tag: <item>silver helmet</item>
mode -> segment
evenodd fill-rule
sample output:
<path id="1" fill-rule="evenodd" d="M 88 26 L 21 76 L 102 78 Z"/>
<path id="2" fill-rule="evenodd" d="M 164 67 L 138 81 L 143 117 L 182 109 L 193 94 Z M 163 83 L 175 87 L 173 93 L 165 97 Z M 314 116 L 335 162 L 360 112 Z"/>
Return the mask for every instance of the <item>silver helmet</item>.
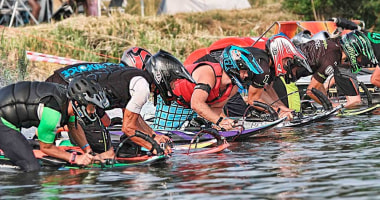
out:
<path id="1" fill-rule="evenodd" d="M 313 35 L 311 39 L 314 40 L 326 40 L 330 38 L 330 34 L 326 31 L 321 31 Z"/>
<path id="2" fill-rule="evenodd" d="M 307 30 L 303 30 L 305 31 L 300 32 L 294 36 L 291 40 L 291 42 L 292 42 L 297 46 L 301 44 L 306 43 L 312 40 L 311 36 L 311 32 Z"/>

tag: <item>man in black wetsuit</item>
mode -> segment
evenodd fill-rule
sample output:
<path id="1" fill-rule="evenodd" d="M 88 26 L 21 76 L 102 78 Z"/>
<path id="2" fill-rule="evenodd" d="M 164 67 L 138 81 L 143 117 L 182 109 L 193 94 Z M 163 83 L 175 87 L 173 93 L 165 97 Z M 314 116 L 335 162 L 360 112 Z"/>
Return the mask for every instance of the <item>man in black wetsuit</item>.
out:
<path id="1" fill-rule="evenodd" d="M 369 65 L 376 67 L 378 60 L 375 55 L 379 58 L 380 50 L 380 43 L 380 39 L 379 34 L 366 32 L 365 30 L 359 31 L 360 27 L 355 23 L 343 18 L 333 18 L 332 21 L 334 21 L 339 28 L 355 30 L 339 38 L 329 39 L 324 39 L 336 43 L 326 42 L 315 40 L 316 43 L 307 45 L 307 43 L 299 45 L 307 55 L 309 50 L 311 54 L 309 57 L 317 58 L 315 64 L 321 63 L 321 68 L 317 70 L 317 74 L 312 75 L 315 81 L 321 82 L 325 80 L 325 76 L 331 73 L 323 73 L 332 71 L 324 63 L 329 62 L 331 66 L 334 66 L 334 76 L 331 83 L 329 80 L 328 88 L 335 81 L 339 92 L 340 91 L 346 96 L 347 102 L 345 105 L 346 108 L 352 108 L 358 106 L 361 102 L 356 74 L 360 70 L 362 65 L 368 66 Z M 339 46 L 342 56 L 339 63 L 338 48 L 332 48 L 333 50 L 328 50 L 329 46 Z M 320 53 L 323 59 L 318 59 L 319 55 L 312 55 Z M 376 82 L 374 77 L 373 75 L 371 81 Z M 317 43 L 322 43 L 324 48 L 319 48 L 322 46 Z M 336 58 L 331 58 L 335 55 Z M 337 64 L 332 64 L 336 62 Z"/>
<path id="2" fill-rule="evenodd" d="M 326 40 L 311 40 L 305 43 L 298 44 L 298 49 L 304 54 L 313 72 L 309 73 L 302 67 L 292 64 L 291 69 L 292 81 L 295 81 L 304 76 L 312 75 L 311 81 L 307 89 L 306 94 L 318 103 L 322 104 L 312 91 L 313 87 L 326 95 L 326 90 L 323 84 L 330 75 L 333 75 L 336 85 L 341 92 L 345 94 L 347 101 L 345 105 L 346 108 L 352 108 L 361 104 L 360 95 L 358 89 L 359 88 L 356 76 L 351 71 L 351 67 L 350 63 L 346 61 L 346 54 L 341 42 L 339 38 L 326 38 Z"/>
<path id="3" fill-rule="evenodd" d="M 321 104 L 320 100 L 314 94 L 311 89 L 314 88 L 320 91 L 326 96 L 327 92 L 323 84 L 330 75 L 334 75 L 337 85 L 346 85 L 344 93 L 347 97 L 347 102 L 346 106 L 355 105 L 360 104 L 360 99 L 354 98 L 358 95 L 355 88 L 359 88 L 357 82 L 346 83 L 342 78 L 343 74 L 351 74 L 347 72 L 347 64 L 342 64 L 342 51 L 340 46 L 337 40 L 327 39 L 329 40 L 312 40 L 306 43 L 299 45 L 299 49 L 304 53 L 313 71 L 311 80 L 306 92 L 307 95 L 317 102 Z M 297 80 L 301 77 L 309 75 L 296 66 L 292 71 L 295 76 L 295 80 Z"/>
<path id="4" fill-rule="evenodd" d="M 151 89 L 156 95 L 160 94 L 165 101 L 170 102 L 176 98 L 172 92 L 174 85 L 174 81 L 178 79 L 186 79 L 194 83 L 194 81 L 181 63 L 173 56 L 169 53 L 161 50 L 149 58 L 145 64 L 144 71 L 133 67 L 108 67 L 102 70 L 84 70 L 69 74 L 67 70 L 85 68 L 94 64 L 92 63 L 84 63 L 65 67 L 55 71 L 53 75 L 49 77 L 47 81 L 51 81 L 64 83 L 79 74 L 94 78 L 105 90 L 111 105 L 109 109 L 119 108 L 123 109 L 123 120 L 122 131 L 128 136 L 134 135 L 136 131 L 140 131 L 152 137 L 159 144 L 168 142 L 169 138 L 165 136 L 156 134 L 144 120 L 140 114 L 142 107 L 148 100 L 150 95 Z M 101 152 L 108 151 L 107 157 L 113 158 L 113 149 L 108 146 L 106 149 L 98 148 L 94 148 L 98 142 L 93 140 L 89 146 Z M 132 137 L 131 140 L 138 144 L 148 149 L 152 149 L 151 144 L 137 137 Z M 91 131 L 86 131 L 86 138 L 99 138 L 98 134 Z M 170 147 L 166 147 L 165 153 L 171 153 Z M 98 116 L 104 118 L 106 112 Z"/>
<path id="5" fill-rule="evenodd" d="M 380 87 L 380 69 L 378 63 L 380 59 L 380 33 L 375 33 L 371 32 L 355 30 L 349 33 L 348 33 L 342 37 L 342 45 L 346 50 L 346 54 L 347 58 L 351 64 L 352 69 L 355 73 L 360 71 L 363 66 L 371 67 L 375 67 L 375 70 L 372 75 L 370 80 L 375 86 Z"/>
<path id="6" fill-rule="evenodd" d="M 357 24 L 352 21 L 348 20 L 344 18 L 331 18 L 330 21 L 334 21 L 339 28 L 344 29 L 353 30 L 342 37 L 342 46 L 345 50 L 347 58 L 352 66 L 352 71 L 356 73 L 361 70 L 362 66 L 371 67 L 376 67 L 380 59 L 380 33 L 370 32 L 364 29 Z M 377 68 L 374 74 L 371 78 L 376 79 L 374 76 L 380 76 L 380 70 Z M 380 82 L 379 84 L 376 86 L 380 86 Z"/>
<path id="7" fill-rule="evenodd" d="M 20 132 L 22 128 L 37 127 L 37 133 L 41 151 L 47 155 L 80 165 L 87 165 L 91 163 L 94 157 L 84 148 L 86 154 L 80 155 L 60 150 L 54 145 L 56 128 L 68 125 L 69 132 L 73 137 L 77 139 L 79 145 L 83 148 L 87 143 L 80 125 L 75 123 L 77 118 L 92 120 L 96 107 L 105 108 L 110 104 L 108 100 L 98 84 L 86 78 L 78 77 L 71 81 L 67 88 L 58 84 L 42 82 L 21 82 L 9 85 L 0 89 L 0 126 L 0 148 L 11 161 L 25 171 L 35 171 L 41 169 L 38 160 L 34 157 L 32 148 L 28 141 Z"/>
<path id="8" fill-rule="evenodd" d="M 147 61 L 152 55 L 151 53 L 143 48 L 139 47 L 132 47 L 125 51 L 124 51 L 119 64 L 106 62 L 104 63 L 81 63 L 67 66 L 59 69 L 54 72 L 54 74 L 47 78 L 46 82 L 53 82 L 65 85 L 67 85 L 72 78 L 79 75 L 87 75 L 93 73 L 99 74 L 102 73 L 111 73 L 115 71 L 119 71 L 131 67 L 135 67 L 140 69 L 144 68 Z M 93 122 L 84 125 L 83 120 L 78 122 L 81 123 L 89 143 L 89 147 L 93 151 L 97 153 L 101 153 L 106 152 L 104 157 L 113 157 L 113 148 L 111 148 L 111 140 L 108 131 L 104 128 L 110 125 L 111 121 L 104 109 L 96 109 L 97 114 L 101 120 L 96 120 Z"/>

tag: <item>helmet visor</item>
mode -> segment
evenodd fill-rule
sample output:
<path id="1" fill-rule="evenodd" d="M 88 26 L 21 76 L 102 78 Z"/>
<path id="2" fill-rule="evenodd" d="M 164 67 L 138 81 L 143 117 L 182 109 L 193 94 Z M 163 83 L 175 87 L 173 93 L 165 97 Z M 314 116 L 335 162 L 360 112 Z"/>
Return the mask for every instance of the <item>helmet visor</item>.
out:
<path id="1" fill-rule="evenodd" d="M 105 92 L 102 90 L 103 91 L 98 91 L 98 93 L 93 95 L 92 97 L 85 93 L 83 95 L 87 102 L 92 103 L 97 106 L 104 109 L 110 106 L 110 104 L 107 97 L 106 96 Z"/>
<path id="2" fill-rule="evenodd" d="M 235 46 L 231 46 L 230 50 L 231 58 L 234 59 L 235 62 L 232 62 L 232 68 L 236 68 L 242 70 L 249 70 L 256 74 L 261 74 L 265 72 L 263 70 L 256 60 L 252 54 L 247 50 L 246 49 Z M 236 62 L 236 66 L 235 65 Z"/>
<path id="3" fill-rule="evenodd" d="M 181 67 L 180 70 L 176 71 L 175 75 L 173 76 L 172 81 L 175 81 L 177 79 L 185 79 L 192 83 L 196 84 L 196 82 L 187 70 L 183 67 Z"/>

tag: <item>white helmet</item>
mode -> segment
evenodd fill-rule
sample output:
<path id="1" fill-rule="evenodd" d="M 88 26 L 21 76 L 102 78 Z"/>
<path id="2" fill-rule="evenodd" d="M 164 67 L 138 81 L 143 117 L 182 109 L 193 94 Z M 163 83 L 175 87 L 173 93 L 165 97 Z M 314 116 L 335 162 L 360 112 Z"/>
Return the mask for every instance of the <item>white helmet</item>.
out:
<path id="1" fill-rule="evenodd" d="M 313 35 L 311 39 L 314 40 L 328 40 L 326 39 L 330 38 L 330 34 L 326 31 L 321 31 Z"/>

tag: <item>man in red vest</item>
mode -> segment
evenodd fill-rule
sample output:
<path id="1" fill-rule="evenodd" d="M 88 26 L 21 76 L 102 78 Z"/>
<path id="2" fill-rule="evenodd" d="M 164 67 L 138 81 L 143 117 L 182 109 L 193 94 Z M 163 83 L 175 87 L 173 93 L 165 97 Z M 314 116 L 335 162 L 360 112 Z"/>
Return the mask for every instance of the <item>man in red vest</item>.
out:
<path id="1" fill-rule="evenodd" d="M 196 84 L 179 80 L 177 81 L 173 92 L 177 97 L 177 103 L 167 106 L 163 105 L 163 101 L 159 101 L 156 110 L 156 115 L 153 127 L 155 129 L 178 129 L 187 121 L 191 120 L 196 114 L 218 126 L 226 130 L 234 129 L 234 120 L 227 118 L 222 114 L 224 105 L 227 103 L 228 99 L 237 93 L 238 89 L 244 89 L 249 72 L 257 74 L 263 73 L 263 71 L 251 53 L 243 48 L 231 45 L 225 48 L 220 58 L 220 63 L 202 62 L 185 66 L 196 82 Z"/>

